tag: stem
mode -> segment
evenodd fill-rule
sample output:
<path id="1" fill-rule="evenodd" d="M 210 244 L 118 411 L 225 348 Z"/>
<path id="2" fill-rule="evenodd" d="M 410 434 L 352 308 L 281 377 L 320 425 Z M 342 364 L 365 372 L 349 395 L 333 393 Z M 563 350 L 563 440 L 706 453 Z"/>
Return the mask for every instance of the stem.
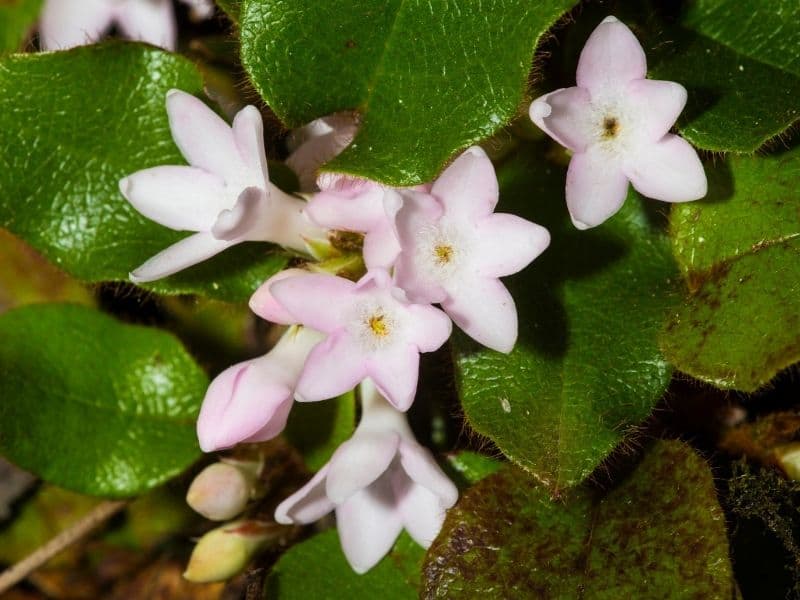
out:
<path id="1" fill-rule="evenodd" d="M 29 555 L 9 568 L 0 575 L 0 594 L 4 593 L 52 558 L 87 535 L 129 504 L 127 500 L 121 501 L 107 501 L 98 505 L 79 521 L 53 538 Z"/>

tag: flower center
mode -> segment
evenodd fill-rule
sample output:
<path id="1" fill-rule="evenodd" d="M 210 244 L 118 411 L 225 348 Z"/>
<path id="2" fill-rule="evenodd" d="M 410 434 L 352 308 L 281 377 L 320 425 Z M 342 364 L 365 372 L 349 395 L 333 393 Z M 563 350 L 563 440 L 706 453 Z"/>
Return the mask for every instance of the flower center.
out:
<path id="1" fill-rule="evenodd" d="M 434 252 L 435 260 L 438 265 L 443 266 L 451 262 L 453 258 L 454 251 L 452 245 L 441 244 L 437 244 L 434 248 Z"/>
<path id="2" fill-rule="evenodd" d="M 612 139 L 616 137 L 619 132 L 620 126 L 619 122 L 617 118 L 613 116 L 605 116 L 603 120 L 602 127 L 602 135 L 604 139 Z"/>
<path id="3" fill-rule="evenodd" d="M 390 331 L 390 327 L 385 315 L 380 313 L 378 314 L 374 314 L 368 318 L 367 325 L 374 335 L 379 338 L 383 338 L 389 335 Z"/>

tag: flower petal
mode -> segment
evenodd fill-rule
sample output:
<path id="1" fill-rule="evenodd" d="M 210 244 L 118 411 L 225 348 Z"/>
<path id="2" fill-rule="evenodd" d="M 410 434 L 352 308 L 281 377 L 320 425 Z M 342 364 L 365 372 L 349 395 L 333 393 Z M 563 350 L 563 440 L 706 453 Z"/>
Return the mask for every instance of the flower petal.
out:
<path id="1" fill-rule="evenodd" d="M 250 299 L 249 304 L 250 309 L 261 318 L 278 324 L 289 325 L 296 323 L 296 319 L 275 299 L 270 290 L 272 284 L 276 282 L 291 277 L 302 276 L 309 275 L 308 271 L 298 268 L 285 269 L 274 275 L 259 287 Z"/>
<path id="2" fill-rule="evenodd" d="M 588 39 L 581 53 L 577 69 L 576 78 L 578 87 L 587 88 L 593 95 L 602 94 L 604 90 L 621 86 L 635 79 L 642 79 L 646 77 L 647 67 L 645 54 L 639 42 L 629 28 L 614 17 L 610 16 L 601 22 Z"/>
<path id="3" fill-rule="evenodd" d="M 232 128 L 234 139 L 240 155 L 245 164 L 253 173 L 259 177 L 259 186 L 266 189 L 268 182 L 268 168 L 263 135 L 263 123 L 260 112 L 256 107 L 251 105 L 241 109 L 234 118 Z"/>
<path id="4" fill-rule="evenodd" d="M 668 133 L 661 141 L 643 148 L 627 161 L 624 170 L 636 190 L 647 197 L 669 202 L 682 202 L 696 200 L 705 196 L 707 192 L 707 181 L 703 166 L 694 148 L 682 138 Z"/>
<path id="5" fill-rule="evenodd" d="M 591 137 L 584 124 L 591 109 L 589 92 L 585 89 L 580 87 L 570 87 L 553 91 L 534 100 L 529 109 L 529 116 L 534 123 L 558 143 L 574 152 L 583 152 L 590 141 Z"/>
<path id="6" fill-rule="evenodd" d="M 386 471 L 394 458 L 400 442 L 400 437 L 395 431 L 381 431 L 377 432 L 357 432 L 352 438 L 340 445 L 331 458 L 329 463 L 330 467 L 326 483 L 326 494 L 336 504 L 341 504 L 360 490 L 365 489 Z"/>
<path id="7" fill-rule="evenodd" d="M 301 401 L 319 401 L 335 397 L 354 388 L 366 375 L 365 361 L 359 349 L 355 347 L 350 338 L 345 332 L 339 332 L 330 336 L 312 350 L 307 360 L 296 389 L 296 400 Z"/>
<path id="8" fill-rule="evenodd" d="M 404 471 L 412 481 L 422 486 L 442 500 L 442 505 L 448 508 L 454 505 L 458 498 L 458 490 L 451 480 L 444 473 L 434 459 L 430 451 L 417 443 L 402 439 L 398 451 L 400 462 Z"/>
<path id="9" fill-rule="evenodd" d="M 442 505 L 441 499 L 422 486 L 414 483 L 402 472 L 394 472 L 392 478 L 393 490 L 395 494 L 398 510 L 400 514 L 405 528 L 418 544 L 427 549 L 431 544 L 440 531 L 446 515 L 446 510 Z"/>
<path id="10" fill-rule="evenodd" d="M 352 114 L 340 113 L 313 121 L 304 127 L 294 132 L 290 141 L 291 153 L 285 163 L 298 175 L 301 191 L 314 191 L 318 189 L 317 182 L 317 176 L 319 168 L 342 152 L 352 141 L 357 130 L 356 120 Z"/>
<path id="11" fill-rule="evenodd" d="M 434 183 L 431 194 L 441 201 L 447 215 L 460 215 L 467 219 L 479 218 L 493 212 L 498 200 L 499 192 L 497 179 L 493 165 L 483 149 L 478 146 L 473 146 L 460 155 L 439 177 Z"/>
<path id="12" fill-rule="evenodd" d="M 323 227 L 347 231 L 367 232 L 377 228 L 386 222 L 388 216 L 383 205 L 384 188 L 371 182 L 366 182 L 345 192 L 333 191 L 322 191 L 315 195 L 309 202 L 306 208 L 306 212 L 313 221 Z"/>
<path id="13" fill-rule="evenodd" d="M 244 162 L 237 145 L 231 127 L 202 101 L 195 97 L 179 90 L 171 90 L 167 94 L 166 105 L 172 134 L 176 144 L 185 158 L 192 166 L 203 169 L 220 177 L 229 185 L 246 181 L 247 175 Z M 243 188 L 248 185 L 263 186 L 263 182 L 252 181 L 244 183 Z"/>
<path id="14" fill-rule="evenodd" d="M 206 393 L 197 423 L 197 431 L 201 449 L 206 453 L 231 447 L 254 436 L 259 437 L 262 441 L 276 436 L 284 429 L 293 399 L 293 388 L 286 384 L 267 354 L 260 359 L 252 360 L 229 367 L 212 381 Z"/>
<path id="15" fill-rule="evenodd" d="M 408 340 L 414 344 L 421 352 L 432 352 L 439 349 L 449 338 L 452 332 L 452 322 L 442 310 L 428 305 L 420 304 L 412 304 L 407 306 L 407 310 L 410 317 Z"/>
<path id="16" fill-rule="evenodd" d="M 47 0 L 41 13 L 39 28 L 41 46 L 43 50 L 51 50 L 66 49 L 98 41 L 106 29 L 110 27 L 113 16 L 113 6 L 105 0 Z"/>
<path id="17" fill-rule="evenodd" d="M 419 373 L 419 351 L 414 345 L 398 343 L 378 351 L 367 361 L 366 373 L 371 378 L 381 394 L 396 408 L 401 411 L 407 410 L 413 402 L 416 392 Z"/>
<path id="18" fill-rule="evenodd" d="M 265 191 L 257 187 L 249 187 L 244 189 L 231 209 L 225 209 L 220 212 L 211 229 L 212 234 L 218 239 L 231 240 L 251 239 L 252 235 L 252 230 L 258 223 L 266 208 L 267 200 Z"/>
<path id="19" fill-rule="evenodd" d="M 347 559 L 354 571 L 360 574 L 366 572 L 374 566 L 390 551 L 402 529 L 402 520 L 396 505 L 389 477 L 382 477 L 365 490 L 357 493 L 341 505 L 336 508 L 336 516 L 341 545 Z"/>
<path id="20" fill-rule="evenodd" d="M 608 160 L 602 152 L 590 150 L 585 153 L 576 154 L 571 158 L 566 181 L 566 197 L 568 209 L 574 225 L 579 229 L 584 230 L 601 224 L 619 210 L 627 197 L 628 180 L 620 168 Z"/>
<path id="21" fill-rule="evenodd" d="M 171 2 L 160 1 L 152 2 L 129 1 L 120 3 L 112 3 L 116 8 L 116 20 L 120 29 L 126 37 L 135 40 L 139 40 L 170 50 L 175 50 L 177 39 L 177 27 L 175 13 Z"/>
<path id="22" fill-rule="evenodd" d="M 150 282 L 170 275 L 199 263 L 215 255 L 236 244 L 236 242 L 216 239 L 211 233 L 201 232 L 192 235 L 176 243 L 149 259 L 139 267 L 130 273 L 130 280 L 135 283 Z"/>
<path id="23" fill-rule="evenodd" d="M 329 467 L 326 463 L 314 476 L 308 483 L 280 504 L 275 511 L 275 521 L 284 525 L 296 524 L 306 524 L 314 522 L 326 515 L 334 509 L 334 504 L 328 498 L 325 492 L 325 481 Z"/>
<path id="24" fill-rule="evenodd" d="M 280 304 L 295 318 L 295 322 L 301 323 L 319 331 L 330 333 L 342 328 L 342 317 L 351 305 L 356 284 L 343 278 L 324 274 L 307 274 L 303 276 L 285 278 L 272 284 L 270 290 L 275 300 Z"/>
<path id="25" fill-rule="evenodd" d="M 550 234 L 544 227 L 511 214 L 495 213 L 478 223 L 478 245 L 476 251 L 479 274 L 484 277 L 501 277 L 516 273 L 523 269 L 542 253 L 550 244 Z"/>
<path id="26" fill-rule="evenodd" d="M 634 111 L 638 113 L 637 125 L 642 131 L 638 134 L 640 138 L 652 142 L 660 140 L 669 130 L 675 122 L 686 104 L 687 98 L 687 90 L 681 85 L 671 81 L 643 79 L 631 81 L 627 87 L 627 101 Z"/>
<path id="27" fill-rule="evenodd" d="M 515 304 L 511 295 L 498 278 L 477 279 L 469 286 L 460 286 L 457 290 L 451 291 L 450 296 L 442 304 L 443 309 L 466 334 L 489 348 L 506 353 L 512 350 L 517 338 L 518 322 Z"/>
<path id="28" fill-rule="evenodd" d="M 176 230 L 209 231 L 222 210 L 228 208 L 228 201 L 222 180 L 216 176 L 197 168 L 182 166 L 160 166 L 139 171 L 119 181 L 120 191 L 136 210 L 148 218 L 162 225 Z"/>

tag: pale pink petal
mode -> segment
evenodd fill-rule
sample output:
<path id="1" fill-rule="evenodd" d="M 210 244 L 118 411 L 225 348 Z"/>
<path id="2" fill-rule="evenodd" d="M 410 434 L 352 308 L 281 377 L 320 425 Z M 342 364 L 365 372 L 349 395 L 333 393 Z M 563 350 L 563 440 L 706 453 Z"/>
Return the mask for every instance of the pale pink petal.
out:
<path id="1" fill-rule="evenodd" d="M 401 411 L 407 410 L 413 402 L 416 392 L 419 373 L 419 350 L 412 344 L 404 344 L 399 342 L 375 353 L 367 362 L 366 373 L 371 378 L 381 394 L 396 408 Z"/>
<path id="2" fill-rule="evenodd" d="M 383 203 L 384 189 L 376 184 L 362 186 L 360 193 L 355 194 L 332 191 L 323 191 L 316 194 L 309 202 L 306 208 L 306 212 L 312 220 L 320 226 L 344 231 L 367 232 L 379 226 L 387 220 L 387 215 Z"/>
<path id="3" fill-rule="evenodd" d="M 317 189 L 317 176 L 320 167 L 338 155 L 351 143 L 357 129 L 355 118 L 350 114 L 343 113 L 316 120 L 301 129 L 294 132 L 289 142 L 292 151 L 286 161 L 287 165 L 298 175 L 301 191 L 313 191 Z"/>
<path id="4" fill-rule="evenodd" d="M 349 563 L 356 573 L 364 573 L 373 567 L 390 551 L 402 529 L 402 520 L 396 505 L 390 479 L 386 475 L 374 483 L 367 489 L 357 493 L 341 505 L 336 508 L 337 525 L 343 551 Z"/>
<path id="5" fill-rule="evenodd" d="M 364 238 L 362 251 L 364 262 L 368 269 L 377 268 L 391 268 L 400 253 L 401 249 L 394 227 L 387 223 L 384 226 L 376 228 L 366 234 Z"/>
<path id="6" fill-rule="evenodd" d="M 257 224 L 259 218 L 266 209 L 267 199 L 264 189 L 256 187 L 249 187 L 244 189 L 238 198 L 233 208 L 221 211 L 212 226 L 211 231 L 216 238 L 228 240 L 244 239 L 248 237 L 252 230 L 253 226 Z"/>
<path id="7" fill-rule="evenodd" d="M 401 438 L 395 431 L 381 431 L 379 432 L 358 432 L 349 440 L 340 445 L 329 461 L 330 467 L 326 484 L 326 493 L 334 503 L 340 504 L 362 489 L 366 488 L 386 471 L 394 458 Z"/>
<path id="8" fill-rule="evenodd" d="M 296 400 L 301 401 L 318 401 L 336 397 L 354 388 L 366 375 L 365 360 L 361 353 L 346 333 L 341 332 L 332 335 L 314 347 L 307 360 L 296 389 Z"/>
<path id="9" fill-rule="evenodd" d="M 105 31 L 110 27 L 113 16 L 113 7 L 107 0 L 47 0 L 42 10 L 39 27 L 40 43 L 43 50 L 50 50 L 67 49 L 72 47 L 94 43 L 100 39 Z"/>
<path id="10" fill-rule="evenodd" d="M 411 319 L 409 327 L 408 341 L 412 342 L 421 352 L 432 352 L 440 348 L 449 338 L 452 332 L 452 323 L 445 313 L 434 307 L 422 304 L 411 304 L 406 308 Z"/>
<path id="11" fill-rule="evenodd" d="M 602 223 L 618 211 L 623 204 L 627 195 L 628 181 L 621 168 L 614 162 L 609 160 L 602 152 L 594 151 L 590 148 L 588 152 L 574 155 L 570 162 L 566 183 L 566 197 L 568 209 L 574 225 L 581 230 L 593 227 Z"/>
<path id="12" fill-rule="evenodd" d="M 182 166 L 160 166 L 139 171 L 119 181 L 120 191 L 136 210 L 148 218 L 162 225 L 176 230 L 209 231 L 220 213 L 229 206 L 222 180 L 216 176 L 197 168 Z"/>
<path id="13" fill-rule="evenodd" d="M 308 483 L 280 504 L 275 510 L 275 521 L 284 525 L 296 524 L 306 524 L 315 522 L 333 510 L 335 505 L 328 498 L 325 492 L 325 481 L 329 467 L 326 463 L 314 476 Z"/>
<path id="14" fill-rule="evenodd" d="M 291 277 L 309 275 L 308 271 L 298 268 L 292 268 L 281 271 L 270 278 L 258 288 L 250 299 L 249 304 L 252 311 L 260 317 L 271 322 L 286 325 L 294 324 L 298 321 L 275 299 L 270 290 L 271 285 L 278 281 Z"/>
<path id="15" fill-rule="evenodd" d="M 234 118 L 232 128 L 235 142 L 241 158 L 253 174 L 257 174 L 259 178 L 259 184 L 266 189 L 268 181 L 268 168 L 263 136 L 263 122 L 259 110 L 254 106 L 246 106 L 238 112 Z"/>
<path id="16" fill-rule="evenodd" d="M 462 215 L 468 219 L 478 218 L 492 213 L 497 203 L 499 191 L 496 175 L 491 161 L 483 150 L 477 146 L 473 146 L 460 155 L 436 180 L 431 190 L 431 194 L 441 201 L 447 213 L 451 215 Z"/>
<path id="17" fill-rule="evenodd" d="M 581 53 L 576 74 L 577 85 L 590 91 L 592 95 L 601 94 L 606 90 L 620 87 L 635 79 L 642 79 L 646 77 L 647 69 L 645 54 L 639 42 L 629 28 L 614 17 L 609 15 L 591 34 Z"/>
<path id="18" fill-rule="evenodd" d="M 406 474 L 416 483 L 425 488 L 439 498 L 443 506 L 448 508 L 454 505 L 458 497 L 458 491 L 456 487 L 440 468 L 430 451 L 417 443 L 403 440 L 398 451 L 401 465 Z"/>
<path id="19" fill-rule="evenodd" d="M 422 486 L 413 483 L 403 472 L 392 472 L 392 482 L 399 512 L 402 518 L 404 527 L 418 544 L 427 549 L 436 537 L 440 531 L 446 515 L 446 510 L 442 505 L 441 499 Z"/>
<path id="20" fill-rule="evenodd" d="M 571 87 L 557 90 L 537 98 L 530 106 L 529 115 L 532 121 L 547 134 L 563 146 L 575 152 L 583 152 L 592 138 L 586 125 L 587 113 L 591 110 L 590 103 L 590 96 L 588 90 L 578 87 Z"/>
<path id="21" fill-rule="evenodd" d="M 177 39 L 177 25 L 172 2 L 168 0 L 128 1 L 120 3 L 110 3 L 116 5 L 116 21 L 123 34 L 130 39 L 139 40 L 170 50 L 175 50 Z"/>
<path id="22" fill-rule="evenodd" d="M 518 324 L 516 308 L 512 296 L 498 279 L 488 278 L 484 279 L 476 279 L 469 285 L 462 286 L 456 291 L 451 291 L 451 295 L 442 305 L 443 309 L 466 334 L 489 348 L 506 353 L 512 350 L 516 341 Z"/>
<path id="23" fill-rule="evenodd" d="M 660 140 L 669 130 L 675 122 L 686 104 L 687 92 L 683 86 L 675 82 L 645 79 L 631 81 L 628 85 L 626 100 L 632 110 L 638 113 L 637 126 L 640 130 L 637 134 L 640 138 L 652 142 Z"/>
<path id="24" fill-rule="evenodd" d="M 198 98 L 179 90 L 171 90 L 167 95 L 166 105 L 172 134 L 176 144 L 185 158 L 192 166 L 203 169 L 220 177 L 228 183 L 241 181 L 243 176 L 243 162 L 231 128 L 226 122 Z M 253 182 L 257 186 L 260 182 Z"/>
<path id="25" fill-rule="evenodd" d="M 247 361 L 228 368 L 212 381 L 206 393 L 197 423 L 197 431 L 201 449 L 206 453 L 233 446 L 255 436 L 263 440 L 274 438 L 284 429 L 293 399 L 293 389 L 276 377 L 268 356 L 259 359 Z"/>
<path id="26" fill-rule="evenodd" d="M 703 166 L 694 148 L 682 138 L 668 133 L 661 141 L 643 148 L 625 164 L 624 171 L 637 191 L 648 197 L 669 202 L 682 202 L 696 200 L 705 196 L 707 192 L 707 181 Z"/>
<path id="27" fill-rule="evenodd" d="M 316 330 L 328 333 L 341 329 L 343 316 L 352 304 L 352 297 L 357 285 L 344 278 L 323 274 L 307 274 L 303 276 L 285 278 L 273 283 L 270 288 L 273 298 L 280 304 L 295 318 L 295 322 L 303 324 Z"/>
<path id="28" fill-rule="evenodd" d="M 482 277 L 502 277 L 516 273 L 523 269 L 544 251 L 550 243 L 550 234 L 544 227 L 511 214 L 496 213 L 479 222 L 477 226 L 479 240 L 476 249 L 476 262 L 479 267 L 478 274 Z"/>
<path id="29" fill-rule="evenodd" d="M 148 282 L 163 278 L 199 263 L 223 251 L 236 243 L 224 240 L 218 240 L 210 232 L 200 232 L 183 239 L 148 260 L 130 274 L 130 280 L 136 283 Z"/>

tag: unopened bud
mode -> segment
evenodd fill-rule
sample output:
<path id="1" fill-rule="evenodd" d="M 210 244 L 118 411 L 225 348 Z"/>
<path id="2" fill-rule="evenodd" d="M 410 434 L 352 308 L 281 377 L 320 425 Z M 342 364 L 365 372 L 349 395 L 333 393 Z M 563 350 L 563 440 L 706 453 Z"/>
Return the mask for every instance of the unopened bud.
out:
<path id="1" fill-rule="evenodd" d="M 208 466 L 195 477 L 187 493 L 186 502 L 197 512 L 209 519 L 220 521 L 232 519 L 243 512 L 249 500 L 253 497 L 257 474 L 256 470 L 243 463 L 231 462 L 219 462 Z"/>
<path id="2" fill-rule="evenodd" d="M 244 569 L 256 553 L 277 537 L 281 528 L 277 524 L 243 520 L 230 523 L 208 532 L 199 540 L 192 553 L 186 570 L 183 575 L 187 580 L 197 583 L 207 583 L 227 580 Z"/>

